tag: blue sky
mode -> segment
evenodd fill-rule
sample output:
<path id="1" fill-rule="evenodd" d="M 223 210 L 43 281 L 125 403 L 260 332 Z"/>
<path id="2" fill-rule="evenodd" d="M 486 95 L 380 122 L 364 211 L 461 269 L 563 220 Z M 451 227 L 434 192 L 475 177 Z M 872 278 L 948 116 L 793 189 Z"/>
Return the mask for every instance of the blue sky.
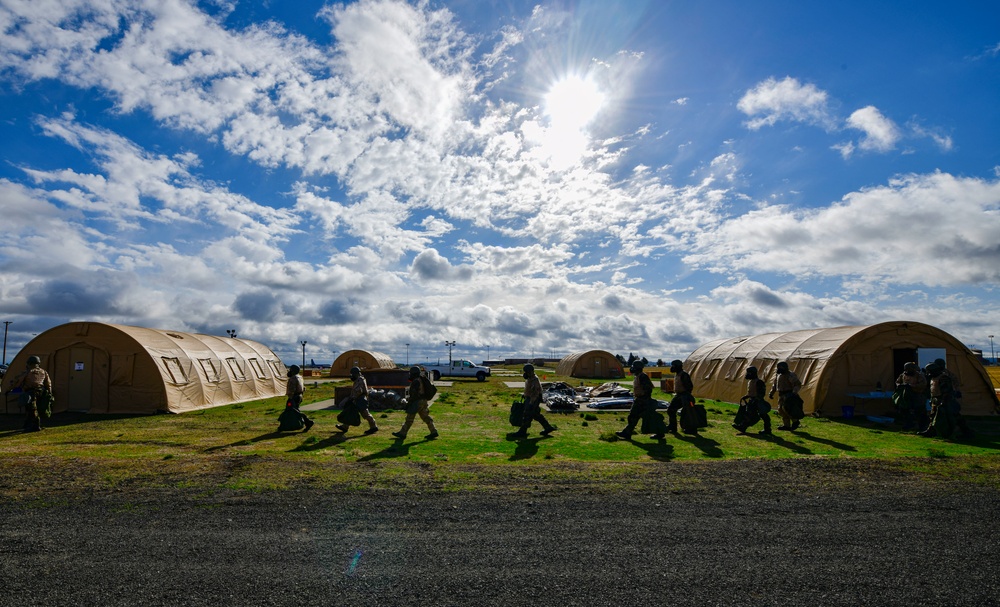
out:
<path id="1" fill-rule="evenodd" d="M 350 348 L 384 351 L 399 362 L 447 357 L 446 341 L 454 340 L 456 357 L 559 355 L 593 347 L 663 359 L 682 357 L 711 339 L 778 331 L 903 320 L 926 322 L 986 351 L 1000 321 L 1000 7 L 991 2 L 520 2 L 375 0 L 345 3 L 146 0 L 0 1 L 0 212 L 6 237 L 0 245 L 0 316 L 11 321 L 7 358 L 34 335 L 60 323 L 83 319 L 223 335 L 229 330 L 267 344 L 290 363 L 302 355 L 326 362 Z"/>

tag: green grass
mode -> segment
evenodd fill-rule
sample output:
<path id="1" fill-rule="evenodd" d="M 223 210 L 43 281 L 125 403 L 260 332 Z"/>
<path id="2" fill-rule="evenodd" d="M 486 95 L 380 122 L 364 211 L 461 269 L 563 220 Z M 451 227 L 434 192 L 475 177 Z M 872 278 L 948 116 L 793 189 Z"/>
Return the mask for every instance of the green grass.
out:
<path id="1" fill-rule="evenodd" d="M 697 436 L 671 436 L 660 442 L 638 434 L 629 442 L 613 436 L 624 426 L 625 412 L 545 414 L 560 429 L 549 438 L 540 437 L 535 423 L 527 440 L 509 440 L 508 407 L 520 392 L 503 384 L 518 377 L 495 377 L 486 382 L 457 379 L 451 387 L 441 387 L 431 412 L 442 436 L 434 441 L 425 440 L 426 428 L 418 418 L 405 441 L 397 442 L 389 435 L 402 424 L 405 414 L 399 410 L 374 413 L 381 432 L 363 436 L 364 425 L 343 435 L 334 431 L 337 411 L 309 412 L 316 424 L 309 433 L 276 433 L 277 419 L 285 399 L 275 398 L 177 415 L 137 416 L 60 416 L 42 433 L 20 433 L 20 416 L 0 416 L 0 490 L 15 494 L 28 488 L 19 478 L 42 478 L 42 485 L 108 488 L 176 486 L 256 491 L 301 486 L 354 488 L 431 486 L 454 489 L 516 482 L 551 482 L 635 486 L 652 467 L 668 462 L 699 462 L 754 458 L 864 458 L 902 460 L 912 457 L 914 470 L 922 471 L 928 459 L 964 467 L 970 476 L 987 478 L 997 471 L 1000 417 L 972 418 L 979 435 L 974 441 L 958 442 L 922 438 L 860 419 L 806 418 L 796 433 L 776 432 L 774 436 L 738 435 L 731 427 L 736 405 L 706 401 L 710 425 Z M 307 382 L 306 404 L 332 398 L 334 385 Z M 559 378 L 543 370 L 549 381 Z M 656 390 L 655 398 L 669 398 Z M 781 422 L 772 414 L 774 427 Z"/>

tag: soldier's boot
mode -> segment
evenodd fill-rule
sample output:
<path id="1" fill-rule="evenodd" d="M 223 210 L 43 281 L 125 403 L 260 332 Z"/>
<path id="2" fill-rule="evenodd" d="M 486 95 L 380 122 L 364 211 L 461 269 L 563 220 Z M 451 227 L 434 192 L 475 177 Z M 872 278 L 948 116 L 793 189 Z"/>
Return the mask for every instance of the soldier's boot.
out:
<path id="1" fill-rule="evenodd" d="M 425 437 L 428 439 L 438 438 L 439 434 L 432 419 L 428 418 L 426 421 L 429 430 L 429 434 Z"/>
<path id="2" fill-rule="evenodd" d="M 618 437 L 625 440 L 629 440 L 634 432 L 635 424 L 629 424 L 621 431 L 615 433 Z"/>

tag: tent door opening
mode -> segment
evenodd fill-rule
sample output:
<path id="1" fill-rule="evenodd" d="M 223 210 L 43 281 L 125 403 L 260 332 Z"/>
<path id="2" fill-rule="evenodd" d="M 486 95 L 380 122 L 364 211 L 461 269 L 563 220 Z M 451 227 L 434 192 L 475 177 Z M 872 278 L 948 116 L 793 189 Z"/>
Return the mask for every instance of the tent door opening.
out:
<path id="1" fill-rule="evenodd" d="M 915 348 L 901 348 L 897 349 L 893 349 L 893 379 L 898 378 L 903 372 L 903 366 L 908 362 L 918 362 L 917 349 Z"/>
<path id="2" fill-rule="evenodd" d="M 70 350 L 67 410 L 86 412 L 91 409 L 93 374 L 94 350 L 89 348 L 72 347 Z"/>

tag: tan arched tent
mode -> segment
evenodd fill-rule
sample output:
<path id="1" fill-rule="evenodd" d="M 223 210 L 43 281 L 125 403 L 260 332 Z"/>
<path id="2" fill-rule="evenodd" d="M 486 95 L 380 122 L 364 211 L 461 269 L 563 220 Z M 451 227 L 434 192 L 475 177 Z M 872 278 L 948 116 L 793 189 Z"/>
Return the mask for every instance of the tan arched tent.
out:
<path id="1" fill-rule="evenodd" d="M 557 366 L 556 375 L 580 378 L 613 379 L 624 377 L 624 370 L 620 361 L 612 353 L 602 350 L 591 350 L 570 354 L 561 359 Z"/>
<path id="2" fill-rule="evenodd" d="M 381 353 L 357 349 L 347 351 L 338 356 L 331 366 L 329 376 L 332 377 L 349 377 L 351 368 L 356 366 L 363 370 L 376 369 L 395 369 L 396 365 L 389 356 Z"/>
<path id="3" fill-rule="evenodd" d="M 92 322 L 74 322 L 51 328 L 33 339 L 12 359 L 10 372 L 4 377 L 4 391 L 25 366 L 30 355 L 38 356 L 52 379 L 55 402 L 53 413 L 66 410 L 95 413 L 175 413 L 259 399 L 284 394 L 286 385 L 286 367 L 268 347 L 250 340 Z M 8 395 L 4 403 L 7 413 L 19 413 L 16 395 Z"/>
<path id="4" fill-rule="evenodd" d="M 963 413 L 969 415 L 989 415 L 1000 407 L 990 380 L 979 360 L 958 340 L 940 329 L 916 322 L 887 322 L 874 325 L 804 330 L 718 340 L 701 346 L 686 361 L 684 367 L 690 374 L 695 385 L 694 396 L 735 403 L 746 393 L 745 369 L 755 365 L 770 387 L 778 361 L 786 361 L 803 383 L 800 393 L 807 413 L 817 412 L 825 416 L 841 416 L 843 406 L 859 402 L 852 394 L 873 393 L 880 385 L 884 391 L 892 391 L 904 363 L 912 361 L 924 364 L 936 358 L 945 358 L 948 370 L 958 375 L 962 393 Z M 861 400 L 868 414 L 883 413 L 891 409 L 891 400 Z"/>

